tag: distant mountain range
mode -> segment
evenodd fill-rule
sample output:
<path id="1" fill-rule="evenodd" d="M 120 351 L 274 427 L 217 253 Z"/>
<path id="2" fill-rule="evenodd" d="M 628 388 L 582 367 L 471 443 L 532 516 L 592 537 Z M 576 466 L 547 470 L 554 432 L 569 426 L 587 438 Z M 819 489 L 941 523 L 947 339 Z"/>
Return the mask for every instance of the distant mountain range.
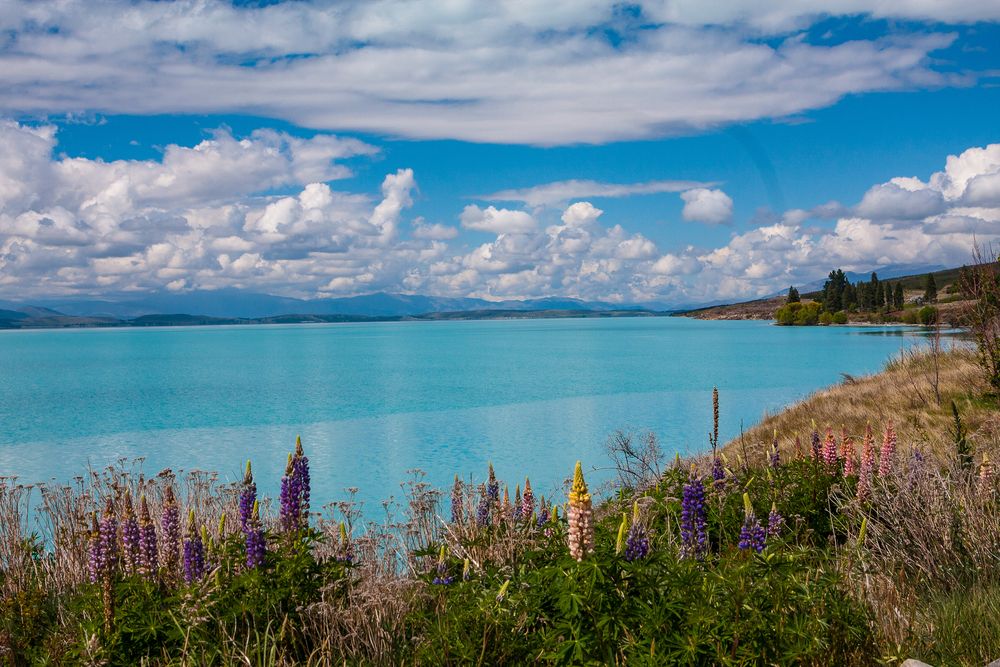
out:
<path id="1" fill-rule="evenodd" d="M 643 310 L 642 305 L 625 305 L 558 297 L 523 300 L 491 301 L 475 298 L 459 298 L 401 294 L 379 293 L 344 298 L 298 299 L 232 289 L 178 293 L 163 292 L 101 300 L 73 298 L 39 299 L 28 302 L 0 301 L 0 309 L 9 313 L 21 313 L 33 317 L 65 315 L 69 316 L 126 319 L 165 313 L 183 313 L 210 317 L 254 319 L 283 315 L 341 315 L 375 317 L 407 316 L 446 312 L 513 310 L 522 311 L 555 310 L 597 311 L 608 310 Z"/>

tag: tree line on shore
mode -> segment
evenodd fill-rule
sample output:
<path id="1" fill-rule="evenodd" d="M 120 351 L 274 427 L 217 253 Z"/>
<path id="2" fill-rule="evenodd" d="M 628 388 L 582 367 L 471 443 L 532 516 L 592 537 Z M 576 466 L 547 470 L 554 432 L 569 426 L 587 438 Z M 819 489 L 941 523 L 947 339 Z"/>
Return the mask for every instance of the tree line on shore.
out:
<path id="1" fill-rule="evenodd" d="M 775 320 L 782 325 L 846 324 L 851 313 L 864 314 L 869 318 L 875 315 L 884 316 L 892 312 L 905 310 L 906 296 L 902 280 L 892 282 L 880 280 L 874 271 L 869 280 L 852 283 L 842 269 L 832 270 L 815 300 L 803 303 L 799 291 L 793 286 L 789 288 L 785 304 L 775 312 Z M 931 324 L 936 321 L 937 310 L 931 305 L 937 302 L 937 286 L 933 273 L 927 273 L 925 280 L 924 294 L 917 302 L 923 306 L 915 313 L 914 323 Z"/>

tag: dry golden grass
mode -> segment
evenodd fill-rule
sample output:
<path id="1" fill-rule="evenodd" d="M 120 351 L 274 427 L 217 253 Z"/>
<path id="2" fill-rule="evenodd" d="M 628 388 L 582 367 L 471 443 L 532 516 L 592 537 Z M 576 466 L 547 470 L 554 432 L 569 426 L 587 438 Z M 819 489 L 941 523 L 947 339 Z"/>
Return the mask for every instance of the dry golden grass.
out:
<path id="1" fill-rule="evenodd" d="M 796 433 L 801 437 L 803 451 L 807 453 L 813 420 L 822 434 L 829 426 L 839 436 L 843 428 L 859 443 L 868 422 L 878 431 L 892 418 L 902 450 L 918 448 L 925 454 L 942 458 L 953 456 L 951 401 L 955 401 L 968 432 L 968 438 L 977 457 L 986 451 L 995 462 L 994 452 L 1000 449 L 1000 412 L 996 398 L 990 396 L 974 351 L 946 345 L 937 358 L 937 374 L 935 370 L 935 355 L 928 348 L 912 351 L 890 361 L 883 372 L 858 378 L 846 377 L 841 383 L 819 391 L 775 415 L 767 415 L 740 438 L 736 438 L 725 445 L 728 457 L 744 456 L 759 461 L 770 447 L 776 429 L 782 454 L 793 452 Z M 935 393 L 935 375 L 939 377 Z"/>

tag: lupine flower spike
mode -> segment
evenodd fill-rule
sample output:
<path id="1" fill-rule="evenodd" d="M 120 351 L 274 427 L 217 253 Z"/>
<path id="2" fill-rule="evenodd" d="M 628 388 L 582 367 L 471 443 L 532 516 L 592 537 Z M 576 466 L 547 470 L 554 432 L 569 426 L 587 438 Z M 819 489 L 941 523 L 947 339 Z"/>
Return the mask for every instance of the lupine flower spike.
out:
<path id="1" fill-rule="evenodd" d="M 747 550 L 752 549 L 758 553 L 762 552 L 765 546 L 766 536 L 765 532 L 754 512 L 748 493 L 744 493 L 743 497 L 745 510 L 745 519 L 740 534 L 740 539 L 738 545 L 741 550 Z"/>
<path id="2" fill-rule="evenodd" d="M 526 477 L 525 482 L 524 491 L 522 495 L 522 506 L 521 513 L 522 517 L 525 521 L 529 521 L 533 518 L 535 509 L 535 498 L 530 484 L 530 480 Z"/>
<path id="3" fill-rule="evenodd" d="M 842 451 L 841 452 L 844 464 L 844 476 L 850 476 L 856 474 L 857 470 L 856 465 L 856 457 L 854 441 L 845 431 L 843 437 Z"/>
<path id="4" fill-rule="evenodd" d="M 122 544 L 122 559 L 125 571 L 129 574 L 137 574 L 139 567 L 140 537 L 140 531 L 130 492 L 127 488 L 124 493 L 123 510 L 123 518 L 121 530 Z"/>
<path id="5" fill-rule="evenodd" d="M 245 533 L 246 559 L 246 565 L 248 569 L 254 569 L 263 565 L 266 552 L 266 546 L 264 532 L 261 523 L 259 511 L 259 502 L 255 499 L 248 518 Z"/>
<path id="6" fill-rule="evenodd" d="M 253 506 L 257 499 L 257 489 L 252 474 L 251 463 L 248 459 L 246 466 L 244 478 L 239 498 L 239 516 L 240 528 L 243 533 L 247 533 L 250 520 L 253 510 Z"/>
<path id="7" fill-rule="evenodd" d="M 779 537 L 784 521 L 783 516 L 777 511 L 776 503 L 773 503 L 768 517 L 768 523 L 766 531 L 768 538 L 775 538 Z"/>
<path id="8" fill-rule="evenodd" d="M 884 477 L 888 476 L 893 470 L 896 445 L 896 435 L 891 418 L 887 424 L 879 459 L 879 476 Z"/>
<path id="9" fill-rule="evenodd" d="M 286 466 L 285 474 L 282 478 L 279 495 L 280 509 L 280 523 L 283 531 L 287 533 L 297 530 L 299 523 L 299 509 L 297 488 L 292 455 L 289 453 Z"/>
<path id="10" fill-rule="evenodd" d="M 311 483 L 309 465 L 309 459 L 304 454 L 301 439 L 298 435 L 296 441 L 295 457 L 293 462 L 298 483 L 299 507 L 301 521 L 303 522 L 303 527 L 308 525 L 308 520 L 311 495 Z"/>
<path id="11" fill-rule="evenodd" d="M 876 458 L 873 432 L 870 424 L 867 424 L 863 441 L 860 465 L 858 474 L 857 497 L 859 501 L 863 502 L 870 498 Z"/>
<path id="12" fill-rule="evenodd" d="M 719 456 L 715 456 L 713 460 L 712 471 L 713 484 L 717 487 L 722 487 L 725 485 L 726 475 L 726 471 L 722 460 Z"/>
<path id="13" fill-rule="evenodd" d="M 829 472 L 833 472 L 837 467 L 838 461 L 838 457 L 836 441 L 831 428 L 828 427 L 822 451 L 822 459 L 825 466 Z"/>
<path id="14" fill-rule="evenodd" d="M 581 561 L 594 550 L 594 536 L 593 513 L 591 499 L 582 471 L 582 464 L 578 461 L 575 468 L 573 484 L 569 494 L 568 519 L 568 541 L 570 553 L 577 561 Z"/>
<path id="15" fill-rule="evenodd" d="M 640 519 L 638 502 L 633 504 L 633 512 L 631 525 L 626 543 L 625 554 L 625 559 L 630 562 L 644 558 L 648 555 L 649 549 L 649 542 L 645 527 Z"/>
<path id="16" fill-rule="evenodd" d="M 682 489 L 681 517 L 680 524 L 681 536 L 680 557 L 699 560 L 704 557 L 707 547 L 705 493 L 704 486 L 693 465 L 692 465 L 688 483 Z"/>
<path id="17" fill-rule="evenodd" d="M 114 614 L 113 581 L 118 561 L 117 541 L 118 537 L 118 527 L 112 500 L 108 497 L 98 530 L 99 536 L 99 556 L 97 564 L 97 572 L 102 585 L 102 595 L 105 631 L 110 632 Z"/>
<path id="18" fill-rule="evenodd" d="M 157 536 L 146 499 L 144 495 L 140 498 L 139 529 L 139 572 L 148 579 L 153 578 L 158 568 Z"/>
<path id="19" fill-rule="evenodd" d="M 812 424 L 813 428 L 811 436 L 811 456 L 812 460 L 817 462 L 821 460 L 822 453 L 821 438 L 816 426 L 815 421 L 813 421 Z"/>
<path id="20" fill-rule="evenodd" d="M 616 546 L 615 551 L 616 555 L 621 553 L 625 546 L 625 542 L 629 523 L 628 518 L 628 514 L 623 512 L 621 521 L 618 530 L 616 540 Z"/>
<path id="21" fill-rule="evenodd" d="M 354 559 L 354 555 L 353 546 L 344 523 L 340 522 L 338 527 L 339 541 L 335 559 L 339 562 L 350 564 Z"/>
<path id="22" fill-rule="evenodd" d="M 161 528 L 163 540 L 163 559 L 166 570 L 170 576 L 174 576 L 178 570 L 181 535 L 179 509 L 172 486 L 168 486 L 165 492 L 161 521 Z"/>
<path id="23" fill-rule="evenodd" d="M 489 526 L 491 523 L 490 506 L 491 504 L 486 486 L 480 485 L 480 501 L 477 508 L 476 522 L 478 526 L 483 527 Z"/>
<path id="24" fill-rule="evenodd" d="M 184 558 L 183 567 L 185 584 L 200 580 L 204 574 L 205 562 L 204 544 L 201 535 L 196 526 L 194 510 L 189 510 L 187 536 L 184 542 Z"/>
<path id="25" fill-rule="evenodd" d="M 775 468 L 780 467 L 780 455 L 779 451 L 777 430 L 774 430 L 769 462 L 770 467 Z"/>
<path id="26" fill-rule="evenodd" d="M 517 485 L 512 513 L 512 518 L 516 521 L 520 521 L 523 513 L 523 502 L 521 494 L 520 485 Z"/>
<path id="27" fill-rule="evenodd" d="M 447 571 L 446 552 L 446 548 L 443 544 L 440 549 L 437 565 L 437 574 L 433 580 L 432 583 L 436 585 L 448 585 L 454 582 L 454 577 L 448 575 Z"/>
<path id="28" fill-rule="evenodd" d="M 451 522 L 454 524 L 461 524 L 463 519 L 462 490 L 462 482 L 456 473 L 451 494 Z"/>
<path id="29" fill-rule="evenodd" d="M 492 463 L 488 463 L 488 480 L 486 490 L 487 499 L 492 503 L 499 503 L 499 486 Z"/>
<path id="30" fill-rule="evenodd" d="M 506 485 L 504 488 L 503 501 L 501 507 L 501 521 L 510 521 L 512 514 L 512 507 L 509 494 L 509 489 Z"/>
<path id="31" fill-rule="evenodd" d="M 802 444 L 800 436 L 796 433 L 795 442 L 795 459 L 801 459 L 803 455 L 802 448 Z"/>

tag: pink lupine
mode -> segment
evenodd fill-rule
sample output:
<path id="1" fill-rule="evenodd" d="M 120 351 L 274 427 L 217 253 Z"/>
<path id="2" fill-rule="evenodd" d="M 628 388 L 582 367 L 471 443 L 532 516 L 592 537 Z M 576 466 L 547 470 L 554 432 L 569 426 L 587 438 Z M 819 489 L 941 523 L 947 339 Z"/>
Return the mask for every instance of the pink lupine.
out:
<path id="1" fill-rule="evenodd" d="M 859 501 L 867 500 L 870 496 L 872 480 L 875 466 L 875 455 L 874 438 L 870 423 L 866 428 L 863 442 L 857 490 L 857 496 Z"/>
<path id="2" fill-rule="evenodd" d="M 838 455 L 836 441 L 833 434 L 832 429 L 828 428 L 822 451 L 822 459 L 825 466 L 830 469 L 836 469 L 838 462 Z"/>
<path id="3" fill-rule="evenodd" d="M 845 476 L 850 476 L 856 474 L 856 459 L 855 447 L 853 439 L 845 433 L 843 437 L 841 454 L 844 462 L 844 467 L 843 471 Z"/>
<path id="4" fill-rule="evenodd" d="M 887 425 L 879 458 L 879 476 L 884 477 L 888 476 L 893 470 L 897 438 L 891 418 Z"/>

